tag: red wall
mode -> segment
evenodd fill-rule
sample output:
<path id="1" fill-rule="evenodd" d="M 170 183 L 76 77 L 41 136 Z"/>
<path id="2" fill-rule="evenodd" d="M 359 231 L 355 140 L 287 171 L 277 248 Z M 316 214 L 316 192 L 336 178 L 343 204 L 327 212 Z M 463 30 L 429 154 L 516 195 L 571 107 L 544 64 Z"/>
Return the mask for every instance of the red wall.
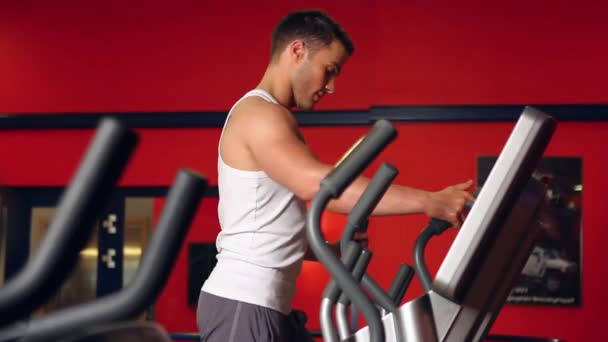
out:
<path id="1" fill-rule="evenodd" d="M 363 108 L 379 104 L 403 104 L 606 103 L 605 80 L 608 76 L 608 33 L 604 18 L 608 5 L 600 1 L 513 1 L 489 4 L 442 1 L 422 2 L 392 0 L 324 1 L 181 1 L 169 2 L 111 0 L 100 2 L 84 2 L 75 0 L 45 1 L 0 1 L 0 113 L 94 111 L 225 110 L 242 92 L 256 85 L 268 60 L 270 31 L 277 20 L 288 10 L 303 7 L 322 7 L 341 21 L 356 42 L 357 50 L 338 81 L 338 94 L 325 99 L 322 108 Z"/>
<path id="2" fill-rule="evenodd" d="M 604 18 L 608 5 L 590 2 L 511 2 L 485 7 L 472 3 L 388 1 L 324 2 L 291 1 L 262 10 L 265 2 L 220 2 L 180 1 L 170 3 L 111 1 L 96 3 L 76 1 L 29 1 L 0 3 L 0 113 L 138 111 L 227 110 L 235 99 L 256 84 L 266 64 L 270 28 L 288 10 L 300 7 L 323 7 L 344 24 L 358 46 L 338 82 L 338 93 L 326 99 L 319 109 L 364 109 L 374 105 L 508 104 L 561 103 L 608 103 L 605 81 L 608 77 L 608 30 Z M 582 156 L 584 185 L 583 232 L 583 302 L 581 307 L 506 306 L 493 328 L 494 333 L 555 336 L 573 341 L 606 340 L 608 335 L 600 326 L 608 298 L 602 290 L 608 269 L 602 261 L 602 242 L 608 240 L 607 225 L 601 216 L 608 186 L 605 176 L 608 123 L 561 123 L 547 155 Z M 507 123 L 413 123 L 398 125 L 400 136 L 379 159 L 389 161 L 401 169 L 398 182 L 433 190 L 474 176 L 477 155 L 498 153 L 513 124 Z M 69 179 L 90 136 L 91 130 L 0 131 L 3 161 L 0 165 L 0 184 L 23 185 L 62 185 Z M 178 167 L 186 166 L 202 171 L 215 183 L 218 129 L 141 129 L 142 141 L 121 183 L 132 185 L 170 185 Z M 370 232 L 374 257 L 370 272 L 386 287 L 400 260 L 410 261 L 413 239 L 425 222 L 425 217 L 374 218 Z M 186 306 L 185 249 L 157 305 L 157 319 L 171 331 L 193 331 L 195 309 Z M 363 127 L 308 127 L 303 130 L 311 148 L 328 162 L 334 162 L 367 129 Z M 327 275 L 318 264 L 305 264 L 295 305 L 309 311 L 311 328 L 318 328 L 317 303 Z M 189 241 L 212 240 L 218 228 L 214 201 L 206 199 L 188 237 Z M 430 244 L 429 264 L 436 269 L 453 236 L 451 232 Z M 339 227 L 340 217 L 327 215 L 328 229 Z M 406 299 L 422 293 L 416 281 Z"/>

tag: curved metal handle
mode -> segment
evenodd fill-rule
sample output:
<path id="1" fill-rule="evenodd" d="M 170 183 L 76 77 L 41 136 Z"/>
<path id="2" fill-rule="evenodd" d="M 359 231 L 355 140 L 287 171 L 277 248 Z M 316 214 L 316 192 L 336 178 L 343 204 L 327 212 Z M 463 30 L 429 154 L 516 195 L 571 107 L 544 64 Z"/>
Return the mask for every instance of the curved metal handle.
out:
<path id="1" fill-rule="evenodd" d="M 338 342 L 338 340 L 333 322 L 331 310 L 340 295 L 341 290 L 334 280 L 330 280 L 323 293 L 320 314 L 322 333 L 325 342 Z M 362 247 L 358 244 L 351 241 L 346 245 L 345 252 L 341 258 L 345 268 L 349 271 L 351 271 L 355 265 L 362 251 Z M 340 317 L 336 317 L 338 320 L 338 324 L 340 324 Z"/>
<path id="2" fill-rule="evenodd" d="M 398 170 L 392 165 L 385 162 L 379 168 L 374 175 L 370 182 L 349 214 L 347 218 L 347 225 L 341 237 L 341 248 L 349 241 L 352 240 L 355 232 L 360 231 L 366 231 L 368 218 L 369 217 L 398 173 Z"/>
<path id="3" fill-rule="evenodd" d="M 70 184 L 60 198 L 56 213 L 38 250 L 30 259 L 24 268 L 0 289 L 0 326 L 25 318 L 57 291 L 76 265 L 80 251 L 88 240 L 94 228 L 94 224 L 105 205 L 138 142 L 138 136 L 117 120 L 106 118 L 101 121 L 89 146 Z"/>
<path id="4" fill-rule="evenodd" d="M 369 249 L 363 249 L 359 254 L 358 258 L 355 263 L 351 273 L 357 282 L 361 282 L 362 277 L 363 277 L 370 262 L 373 254 Z M 350 305 L 351 301 L 343 291 L 338 298 L 338 303 L 344 304 L 346 306 Z"/>
<path id="5" fill-rule="evenodd" d="M 111 323 L 133 318 L 153 303 L 162 289 L 172 268 L 206 188 L 207 180 L 203 177 L 191 171 L 182 170 L 178 174 L 172 186 L 155 230 L 149 242 L 137 272 L 130 285 L 119 292 L 109 295 L 90 303 L 83 304 L 31 320 L 25 327 L 21 327 L 19 331 L 0 331 L 0 340 L 7 336 L 24 336 L 20 341 L 48 341 L 63 338 L 70 334 L 81 333 L 86 329 L 93 328 L 98 325 Z"/>
<path id="6" fill-rule="evenodd" d="M 339 196 L 343 191 L 383 149 L 396 135 L 396 131 L 388 121 L 380 120 L 374 126 L 371 131 L 353 150 L 321 183 L 320 190 L 312 199 L 307 218 L 306 232 L 310 247 L 317 258 L 328 270 L 338 285 L 351 299 L 364 316 L 370 329 L 370 342 L 377 342 L 383 341 L 385 336 L 383 326 L 379 315 L 374 305 L 359 287 L 357 282 L 336 256 L 326 243 L 320 228 L 321 215 L 329 200 Z"/>
<path id="7" fill-rule="evenodd" d="M 330 191 L 334 198 L 339 196 L 344 190 L 398 134 L 392 124 L 386 120 L 379 120 L 374 125 L 370 131 L 333 171 L 321 181 L 321 185 Z"/>
<path id="8" fill-rule="evenodd" d="M 432 289 L 432 280 L 424 259 L 424 251 L 428 242 L 433 235 L 439 235 L 453 225 L 450 222 L 435 218 L 431 218 L 427 226 L 418 237 L 415 243 L 414 252 L 414 259 L 416 272 L 420 280 L 426 293 Z M 467 200 L 465 206 L 469 208 L 473 207 L 473 202 L 471 200 Z M 473 193 L 474 196 L 477 196 L 481 190 L 481 188 L 477 188 Z"/>
<path id="9" fill-rule="evenodd" d="M 414 269 L 406 263 L 402 263 L 399 268 L 396 275 L 391 284 L 387 293 L 392 299 L 394 303 L 398 306 L 403 299 L 404 295 L 408 288 L 415 273 Z"/>
<path id="10" fill-rule="evenodd" d="M 416 239 L 414 251 L 414 259 L 416 272 L 426 293 L 432 289 L 432 280 L 424 259 L 424 253 L 427 243 L 434 235 L 438 235 L 450 227 L 451 223 L 440 219 L 432 218 L 427 226 Z"/>

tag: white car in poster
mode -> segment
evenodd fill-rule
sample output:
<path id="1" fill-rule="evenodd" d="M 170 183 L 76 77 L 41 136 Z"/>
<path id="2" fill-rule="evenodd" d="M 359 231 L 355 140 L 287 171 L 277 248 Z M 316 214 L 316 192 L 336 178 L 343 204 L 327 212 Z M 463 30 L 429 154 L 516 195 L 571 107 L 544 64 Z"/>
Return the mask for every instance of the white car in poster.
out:
<path id="1" fill-rule="evenodd" d="M 527 277 L 537 281 L 541 281 L 549 292 L 557 292 L 560 287 L 562 276 L 575 273 L 577 270 L 577 264 L 561 257 L 556 249 L 549 249 L 536 246 L 533 250 L 526 264 L 523 269 L 522 274 Z"/>

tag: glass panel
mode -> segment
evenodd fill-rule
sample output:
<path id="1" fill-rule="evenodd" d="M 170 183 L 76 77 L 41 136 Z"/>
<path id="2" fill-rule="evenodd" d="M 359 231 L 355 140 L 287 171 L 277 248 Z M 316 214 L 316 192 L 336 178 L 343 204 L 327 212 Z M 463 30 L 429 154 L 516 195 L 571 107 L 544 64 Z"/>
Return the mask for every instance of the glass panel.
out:
<path id="1" fill-rule="evenodd" d="M 127 197 L 125 200 L 125 216 L 123 262 L 123 288 L 131 282 L 135 275 L 151 234 L 152 230 L 154 197 Z M 153 307 L 147 310 L 140 318 L 145 319 L 153 319 Z"/>
<path id="2" fill-rule="evenodd" d="M 58 310 L 65 307 L 91 301 L 96 298 L 97 276 L 97 232 L 98 226 L 96 226 L 89 242 L 81 252 L 79 260 L 73 273 L 59 290 L 57 294 L 53 297 L 41 308 L 35 314 L 41 314 Z M 31 213 L 31 221 L 30 254 L 35 253 L 39 246 L 46 232 L 56 209 L 52 207 L 33 207 Z"/>

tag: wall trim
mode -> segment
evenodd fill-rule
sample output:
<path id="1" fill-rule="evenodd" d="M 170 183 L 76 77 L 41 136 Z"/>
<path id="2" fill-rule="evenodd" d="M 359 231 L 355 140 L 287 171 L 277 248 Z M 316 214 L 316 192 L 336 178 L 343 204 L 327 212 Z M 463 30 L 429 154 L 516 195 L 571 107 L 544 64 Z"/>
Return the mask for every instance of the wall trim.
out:
<path id="1" fill-rule="evenodd" d="M 516 121 L 525 105 L 462 105 L 460 106 L 374 106 L 367 110 L 333 110 L 311 111 L 296 111 L 295 115 L 301 126 L 337 126 L 370 125 L 378 119 L 387 119 L 393 122 L 477 122 Z M 179 112 L 123 112 L 101 113 L 59 113 L 37 114 L 8 114 L 0 115 L 0 129 L 80 129 L 95 128 L 101 118 L 109 116 L 116 118 L 133 128 L 189 128 L 222 127 L 228 112 L 216 111 L 181 111 Z M 608 121 L 608 105 L 583 105 L 568 104 L 564 105 L 531 105 L 536 108 L 546 112 L 560 121 Z"/>

